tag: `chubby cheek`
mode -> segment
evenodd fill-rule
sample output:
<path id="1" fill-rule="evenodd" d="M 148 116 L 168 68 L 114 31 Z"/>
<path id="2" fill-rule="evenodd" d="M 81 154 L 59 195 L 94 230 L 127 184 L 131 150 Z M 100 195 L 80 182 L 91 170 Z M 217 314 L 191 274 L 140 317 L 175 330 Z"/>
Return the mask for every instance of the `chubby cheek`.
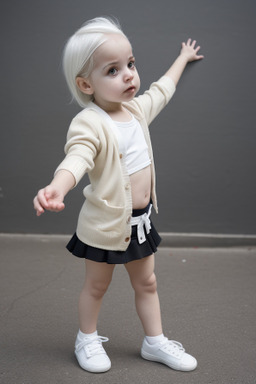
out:
<path id="1" fill-rule="evenodd" d="M 136 75 L 134 81 L 135 79 L 136 84 L 135 84 L 137 89 L 137 93 L 139 91 L 141 83 L 140 82 L 140 78 L 137 72 L 136 71 Z"/>

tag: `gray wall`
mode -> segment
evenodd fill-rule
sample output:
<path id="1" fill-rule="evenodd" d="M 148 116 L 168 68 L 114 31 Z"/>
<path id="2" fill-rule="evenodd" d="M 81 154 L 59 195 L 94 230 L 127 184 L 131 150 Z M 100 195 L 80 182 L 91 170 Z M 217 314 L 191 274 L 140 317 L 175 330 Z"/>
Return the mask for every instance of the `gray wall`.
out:
<path id="1" fill-rule="evenodd" d="M 256 158 L 255 143 L 256 139 L 255 112 L 256 105 L 255 84 L 255 70 L 256 0 L 152 0 L 130 1 L 110 0 L 106 1 L 66 0 L 13 0 L 1 2 L 1 90 L 0 189 L 0 232 L 43 233 L 73 233 L 78 213 L 83 200 L 81 192 L 86 179 L 66 198 L 66 210 L 60 214 L 48 213 L 39 218 L 34 215 L 32 200 L 37 190 L 50 181 L 55 168 L 62 159 L 66 133 L 71 119 L 79 110 L 77 106 L 69 104 L 70 99 L 61 70 L 61 52 L 66 39 L 87 19 L 101 15 L 113 15 L 119 19 L 133 46 L 142 82 L 141 92 L 145 90 L 151 82 L 161 76 L 178 54 L 181 42 L 191 35 L 199 41 L 205 58 L 202 62 L 190 64 L 183 76 L 173 100 L 152 125 L 152 138 L 157 166 L 160 215 L 154 218 L 158 229 L 165 232 L 252 234 L 256 233 L 255 210 L 255 166 Z"/>

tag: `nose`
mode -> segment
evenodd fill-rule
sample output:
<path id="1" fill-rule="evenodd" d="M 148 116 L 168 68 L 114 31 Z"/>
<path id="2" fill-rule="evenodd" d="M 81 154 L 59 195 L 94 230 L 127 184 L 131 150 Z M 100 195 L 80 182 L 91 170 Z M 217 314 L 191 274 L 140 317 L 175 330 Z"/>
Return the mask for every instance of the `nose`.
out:
<path id="1" fill-rule="evenodd" d="M 130 70 L 132 69 L 126 68 L 124 75 L 124 78 L 125 82 L 131 81 L 134 77 L 134 75 L 132 71 Z"/>

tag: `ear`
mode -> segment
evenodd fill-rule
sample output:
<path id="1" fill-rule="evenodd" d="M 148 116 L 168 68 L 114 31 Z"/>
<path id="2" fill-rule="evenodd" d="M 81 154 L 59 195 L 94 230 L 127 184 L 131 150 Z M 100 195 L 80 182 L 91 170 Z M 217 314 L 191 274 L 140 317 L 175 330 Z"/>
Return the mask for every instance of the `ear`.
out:
<path id="1" fill-rule="evenodd" d="M 77 86 L 80 90 L 80 91 L 86 94 L 91 95 L 95 92 L 94 91 L 90 82 L 88 78 L 78 77 L 77 76 L 76 81 Z"/>

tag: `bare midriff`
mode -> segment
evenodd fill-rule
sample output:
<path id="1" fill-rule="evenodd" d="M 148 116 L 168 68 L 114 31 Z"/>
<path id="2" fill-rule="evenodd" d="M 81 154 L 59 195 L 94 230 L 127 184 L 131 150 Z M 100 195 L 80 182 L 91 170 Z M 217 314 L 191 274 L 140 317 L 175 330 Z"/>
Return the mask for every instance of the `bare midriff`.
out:
<path id="1" fill-rule="evenodd" d="M 131 185 L 132 197 L 133 205 L 133 209 L 141 209 L 146 207 L 150 200 L 151 188 L 151 169 L 150 165 L 145 168 L 131 175 L 130 176 Z"/>

